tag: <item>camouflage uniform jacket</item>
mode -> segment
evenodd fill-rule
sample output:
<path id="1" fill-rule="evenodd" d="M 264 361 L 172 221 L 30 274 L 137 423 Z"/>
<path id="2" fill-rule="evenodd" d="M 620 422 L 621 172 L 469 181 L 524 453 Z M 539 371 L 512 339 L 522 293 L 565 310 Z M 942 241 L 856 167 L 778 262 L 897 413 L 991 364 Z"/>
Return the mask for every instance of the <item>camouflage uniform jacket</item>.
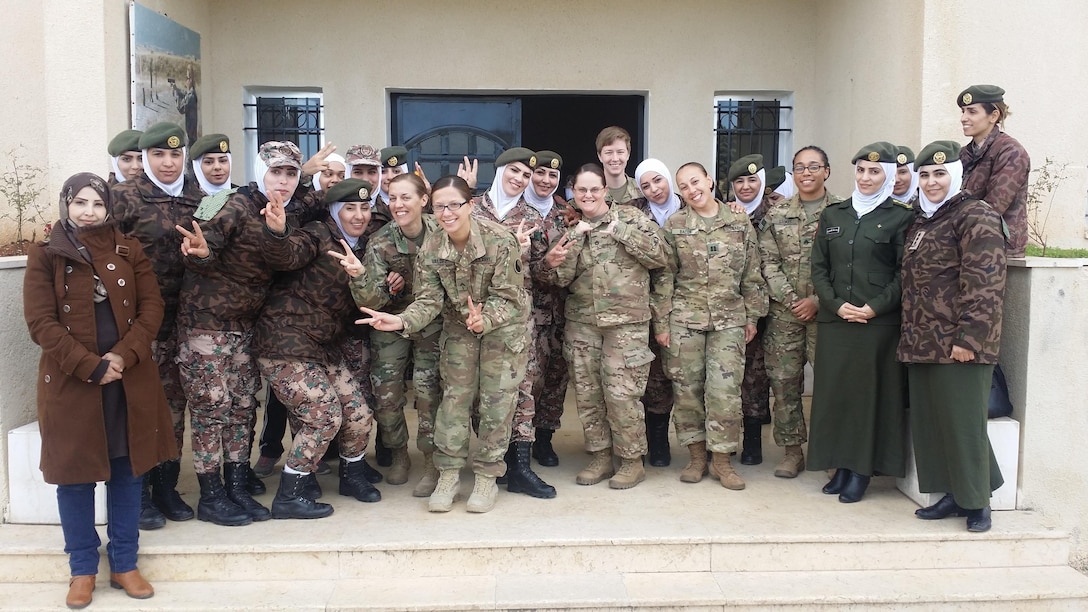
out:
<path id="1" fill-rule="evenodd" d="M 675 268 L 661 267 L 650 271 L 651 296 L 650 301 L 652 313 L 652 319 L 655 323 L 653 333 L 657 334 L 668 333 L 669 311 L 659 311 L 667 304 L 671 310 L 672 277 L 666 280 L 661 277 L 671 269 L 675 273 Z M 628 203 L 639 209 L 653 222 L 657 223 L 647 198 L 641 197 Z M 678 211 L 688 207 L 681 197 Z"/>
<path id="2" fill-rule="evenodd" d="M 964 172 L 962 190 L 973 198 L 985 201 L 1001 216 L 1008 232 L 1008 256 L 1013 257 L 1023 257 L 1028 238 L 1027 207 L 1028 182 L 1031 165 L 1028 153 L 1018 141 L 995 127 L 980 146 L 970 143 L 961 149 L 960 156 Z"/>
<path id="3" fill-rule="evenodd" d="M 651 313 L 650 270 L 666 267 L 669 261 L 664 240 L 656 223 L 631 206 L 616 204 L 597 219 L 584 219 L 594 228 L 580 237 L 569 229 L 569 250 L 563 264 L 546 272 L 550 283 L 569 288 L 565 312 L 567 320 L 603 327 L 608 327 L 654 320 L 655 329 L 663 328 L 668 322 L 657 317 L 658 313 L 667 318 L 668 312 L 655 307 Z M 611 234 L 607 228 L 614 218 L 617 222 Z"/>
<path id="4" fill-rule="evenodd" d="M 961 192 L 948 201 L 927 220 L 920 213 L 907 231 L 902 273 L 902 325 L 897 357 L 899 361 L 909 363 L 954 363 L 950 356 L 953 344 L 973 351 L 976 356 L 974 363 L 997 364 L 1001 331 L 1004 292 L 1006 281 L 1006 256 L 1000 217 L 991 207 Z"/>
<path id="5" fill-rule="evenodd" d="M 605 198 L 606 202 L 611 206 L 613 204 L 625 204 L 639 206 L 634 202 L 639 199 L 644 199 L 642 193 L 633 177 L 627 176 L 626 178 L 625 193 L 623 198 L 619 200 L 612 197 L 611 189 L 606 189 Z"/>
<path id="6" fill-rule="evenodd" d="M 815 291 L 811 281 L 811 263 L 812 247 L 821 212 L 829 205 L 841 202 L 840 198 L 827 191 L 820 206 L 812 215 L 807 215 L 798 194 L 771 207 L 757 227 L 762 269 L 770 300 L 789 309 L 796 301 L 808 297 L 815 297 Z M 793 321 L 800 322 L 790 313 Z"/>
<path id="7" fill-rule="evenodd" d="M 331 364 L 339 363 L 340 358 L 339 346 L 349 325 L 353 326 L 359 314 L 349 287 L 350 277 L 338 260 L 327 254 L 331 250 L 341 253 L 343 248 L 339 242 L 343 235 L 331 217 L 326 215 L 325 219 L 311 222 L 299 229 L 291 228 L 281 237 L 267 230 L 260 235 L 265 256 L 272 267 L 285 271 L 277 274 L 257 322 L 254 337 L 254 350 L 259 357 Z M 357 256 L 362 254 L 364 242 L 360 241 L 356 248 Z"/>
<path id="8" fill-rule="evenodd" d="M 370 237 L 376 233 L 392 221 L 392 215 L 388 205 L 379 194 L 375 192 L 371 207 L 371 219 L 361 239 L 364 241 L 369 241 Z M 430 212 L 428 209 L 424 212 Z"/>
<path id="9" fill-rule="evenodd" d="M 415 275 L 415 300 L 400 315 L 404 325 L 403 335 L 409 335 L 423 329 L 441 313 L 445 318 L 445 325 L 463 325 L 469 314 L 467 297 L 471 296 L 475 304 L 482 305 L 483 335 L 507 326 L 527 323 L 530 309 L 529 297 L 524 288 L 524 274 L 518 242 L 507 228 L 487 220 L 470 217 L 470 237 L 462 252 L 458 251 L 445 231 L 435 231 L 428 235 L 417 257 Z"/>
<path id="10" fill-rule="evenodd" d="M 415 290 L 413 279 L 419 249 L 413 240 L 407 238 L 397 223 L 388 223 L 368 240 L 363 261 L 364 273 L 350 281 L 351 292 L 357 305 L 396 314 L 400 313 L 414 300 Z M 404 288 L 395 296 L 390 294 L 385 280 L 390 272 L 397 272 L 404 280 Z M 424 240 L 433 234 L 442 231 L 433 215 L 422 214 Z"/>
<path id="11" fill-rule="evenodd" d="M 554 314 L 561 314 L 565 304 L 567 290 L 549 283 L 547 279 L 548 271 L 542 261 L 539 266 L 529 268 L 535 282 L 532 293 L 534 322 L 538 325 L 550 325 L 554 323 Z M 565 234 L 568 228 L 568 219 L 578 216 L 577 209 L 557 195 L 553 195 L 553 205 L 547 216 L 543 218 L 541 233 L 547 242 L 545 251 Z"/>
<path id="12" fill-rule="evenodd" d="M 193 217 L 204 195 L 196 181 L 185 180 L 181 195 L 177 197 L 171 197 L 143 174 L 134 179 L 116 184 L 110 189 L 114 199 L 113 216 L 122 232 L 139 241 L 154 270 L 165 306 L 163 319 L 156 340 L 165 340 L 171 337 L 175 330 L 181 290 L 185 270 L 181 248 L 182 236 L 175 228 L 176 224 L 191 230 Z"/>
<path id="13" fill-rule="evenodd" d="M 767 314 L 768 304 L 764 281 L 761 275 L 756 233 L 744 213 L 736 213 L 719 201 L 719 213 L 713 218 L 701 218 L 691 207 L 684 207 L 667 220 L 664 230 L 672 261 L 668 270 L 661 278 L 665 295 L 671 303 L 671 323 L 687 328 L 704 331 L 715 331 L 753 324 Z"/>
<path id="14" fill-rule="evenodd" d="M 523 221 L 525 229 L 535 226 L 543 229 L 544 222 L 539 212 L 527 203 L 523 197 L 510 209 L 504 219 L 499 219 L 489 195 L 486 193 L 475 199 L 472 214 L 475 218 L 480 218 L 488 220 L 505 227 L 516 237 L 517 228 Z M 525 270 L 540 269 L 548 249 L 548 245 L 543 231 L 537 231 L 531 237 L 529 250 L 522 254 L 522 265 Z M 525 289 L 531 293 L 534 289 L 531 274 L 526 274 L 524 280 Z"/>

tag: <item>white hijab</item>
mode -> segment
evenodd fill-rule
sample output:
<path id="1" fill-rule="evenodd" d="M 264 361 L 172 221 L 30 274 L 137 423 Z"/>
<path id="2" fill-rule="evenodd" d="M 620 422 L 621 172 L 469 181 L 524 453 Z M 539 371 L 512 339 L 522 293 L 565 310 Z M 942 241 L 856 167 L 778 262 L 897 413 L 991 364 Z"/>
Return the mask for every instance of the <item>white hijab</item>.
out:
<path id="1" fill-rule="evenodd" d="M 268 191 L 265 182 L 265 177 L 269 170 L 269 168 L 263 160 L 258 156 L 255 161 L 254 166 L 254 173 L 257 186 L 259 191 L 268 199 Z M 283 204 L 285 208 L 289 205 L 292 199 L 288 197 Z"/>
<path id="2" fill-rule="evenodd" d="M 738 202 L 743 205 L 748 215 L 751 215 L 759 206 L 763 199 L 766 182 L 765 175 L 766 177 L 765 168 L 761 168 L 756 174 L 760 181 L 760 185 L 756 192 L 756 195 L 752 201 L 745 201 L 741 199 L 740 195 L 734 192 Z"/>
<path id="3" fill-rule="evenodd" d="M 219 185 L 212 184 L 203 173 L 201 163 L 203 156 L 191 162 L 195 177 L 204 193 L 208 195 L 212 195 L 230 187 L 230 178 L 229 173 L 226 181 Z M 231 153 L 226 153 L 229 163 L 233 170 L 232 158 Z"/>
<path id="4" fill-rule="evenodd" d="M 333 153 L 326 157 L 326 161 L 329 163 L 337 162 L 344 166 L 345 170 L 345 179 L 350 177 L 351 167 L 346 162 L 345 158 L 339 154 Z M 322 191 L 322 188 L 320 179 L 321 173 L 313 178 L 312 183 L 314 191 L 318 192 Z"/>
<path id="5" fill-rule="evenodd" d="M 871 195 L 865 195 L 860 192 L 856 184 L 851 197 L 852 205 L 859 219 L 874 210 L 890 196 L 894 188 L 895 176 L 897 165 L 892 162 L 879 162 L 885 174 L 885 179 L 880 189 Z"/>
<path id="6" fill-rule="evenodd" d="M 639 163 L 635 171 L 635 181 L 643 195 L 646 196 L 641 187 L 641 179 L 647 172 L 654 172 L 666 178 L 669 184 L 669 198 L 662 206 L 647 200 L 655 221 L 659 226 L 663 227 L 670 216 L 679 210 L 681 204 L 680 199 L 677 195 L 674 179 L 664 163 L 657 159 L 649 158 Z"/>
<path id="7" fill-rule="evenodd" d="M 919 174 L 913 167 L 913 163 L 905 165 L 911 173 L 911 181 L 905 194 L 900 196 L 893 193 L 892 196 L 897 199 L 904 202 L 909 202 L 912 198 L 914 194 L 918 193 L 919 181 Z"/>
<path id="8" fill-rule="evenodd" d="M 345 230 L 338 214 L 345 205 L 345 202 L 335 202 L 329 205 L 329 211 L 332 218 L 339 229 L 344 239 L 353 250 L 355 249 L 361 237 L 355 237 L 349 236 Z"/>
<path id="9" fill-rule="evenodd" d="M 949 174 L 951 178 L 950 187 L 943 200 L 939 202 L 931 202 L 926 196 L 925 191 L 919 191 L 919 203 L 925 217 L 930 218 L 950 199 L 958 193 L 958 186 L 962 183 L 963 167 L 962 162 L 957 159 L 935 167 L 944 168 Z M 915 182 L 917 182 L 918 173 L 914 171 L 915 177 Z"/>
<path id="10" fill-rule="evenodd" d="M 111 163 L 115 179 L 117 183 L 122 183 L 127 180 L 121 171 L 119 167 L 118 160 L 119 156 L 115 157 L 111 156 Z M 141 154 L 141 160 L 142 158 L 142 152 Z"/>
<path id="11" fill-rule="evenodd" d="M 150 165 L 146 163 L 149 160 L 148 149 L 142 149 L 142 155 L 145 162 L 144 168 L 145 173 L 151 181 L 165 192 L 172 197 L 176 197 L 180 195 L 183 189 L 185 173 L 180 171 L 178 178 L 173 183 L 167 184 L 161 181 L 154 173 Z M 182 147 L 182 154 L 183 158 L 187 157 L 187 147 Z"/>
<path id="12" fill-rule="evenodd" d="M 547 218 L 554 204 L 554 200 L 553 196 L 557 191 L 559 184 L 558 179 L 556 185 L 546 196 L 542 197 L 537 195 L 530 179 L 530 183 L 523 193 L 523 196 L 527 203 L 539 212 L 543 218 Z"/>
<path id="13" fill-rule="evenodd" d="M 525 192 L 531 190 L 531 185 L 521 192 L 512 196 L 507 195 L 502 187 L 504 173 L 509 164 L 505 164 L 496 168 L 495 178 L 488 192 L 488 195 L 494 207 L 496 215 L 499 220 L 503 220 L 515 206 Z"/>
<path id="14" fill-rule="evenodd" d="M 785 199 L 791 198 L 796 192 L 796 187 L 793 178 L 793 174 L 787 171 L 785 174 L 785 179 L 783 183 L 773 190 L 776 193 L 780 194 Z"/>

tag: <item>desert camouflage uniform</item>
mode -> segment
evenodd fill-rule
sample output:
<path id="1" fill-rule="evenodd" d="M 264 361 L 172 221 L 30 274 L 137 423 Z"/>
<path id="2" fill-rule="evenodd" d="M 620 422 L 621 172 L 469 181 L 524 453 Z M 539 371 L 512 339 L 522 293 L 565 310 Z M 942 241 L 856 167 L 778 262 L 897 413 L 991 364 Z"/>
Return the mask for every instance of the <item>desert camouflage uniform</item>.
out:
<path id="1" fill-rule="evenodd" d="M 701 218 L 692 208 L 683 208 L 668 219 L 664 231 L 672 262 L 661 277 L 665 295 L 671 298 L 670 331 L 667 365 L 676 396 L 673 417 L 680 445 L 686 446 L 706 440 L 708 450 L 717 454 L 736 451 L 740 437 L 742 411 L 739 383 L 744 371 L 744 329 L 767 313 L 767 298 L 762 277 L 755 230 L 743 213 L 735 213 L 720 201 L 718 214 L 712 218 Z"/>
<path id="2" fill-rule="evenodd" d="M 184 444 L 186 398 L 181 381 L 178 363 L 178 341 L 176 321 L 182 281 L 185 271 L 180 248 L 182 236 L 175 228 L 175 224 L 191 229 L 193 216 L 204 194 L 194 180 L 185 180 L 181 195 L 174 197 L 169 195 L 142 174 L 134 179 L 115 184 L 111 189 L 114 201 L 113 216 L 122 232 L 139 240 L 154 269 L 165 306 L 163 321 L 152 345 L 152 355 L 159 368 L 159 373 L 168 402 L 179 458 Z"/>
<path id="3" fill-rule="evenodd" d="M 434 420 L 441 398 L 441 388 L 438 369 L 438 343 L 442 322 L 437 319 L 409 339 L 397 333 L 370 330 L 374 358 L 370 376 L 376 398 L 377 421 L 382 433 L 382 443 L 392 449 L 406 446 L 409 438 L 404 413 L 407 402 L 405 373 L 410 358 L 413 365 L 412 381 L 415 407 L 418 415 L 417 448 L 426 454 L 434 451 Z M 349 283 L 356 305 L 396 314 L 402 313 L 415 296 L 414 271 L 419 249 L 413 240 L 407 238 L 397 223 L 388 223 L 370 238 L 363 258 L 364 272 Z M 390 272 L 397 272 L 404 280 L 404 287 L 397 295 L 390 295 L 385 279 Z M 424 237 L 441 230 L 432 215 L 422 215 Z"/>
<path id="4" fill-rule="evenodd" d="M 650 270 L 668 265 L 664 241 L 657 225 L 636 208 L 616 203 L 598 219 L 586 219 L 594 228 L 581 237 L 569 230 L 570 248 L 564 262 L 557 268 L 547 271 L 552 283 L 568 287 L 564 349 L 571 372 L 579 415 L 584 429 L 586 450 L 592 452 L 613 448 L 616 455 L 629 459 L 641 457 L 647 450 L 643 407 L 641 401 L 653 355 L 648 346 L 648 323 L 651 319 Z M 614 220 L 616 224 L 611 232 L 608 227 Z M 655 327 L 664 323 L 654 320 Z"/>
<path id="5" fill-rule="evenodd" d="M 650 367 L 646 388 L 642 401 L 647 413 L 669 415 L 673 410 L 675 399 L 672 382 L 665 371 L 665 349 L 658 344 L 655 336 L 669 331 L 667 320 L 667 314 L 659 315 L 655 314 L 655 320 L 663 321 L 662 328 L 653 328 L 649 340 L 649 345 L 654 355 L 654 359 Z M 661 276 L 666 269 L 662 268 L 651 271 L 650 276 L 652 294 L 661 295 L 663 291 Z M 630 205 L 637 207 L 650 219 L 657 223 L 650 208 L 649 202 L 644 196 L 631 201 Z M 651 301 L 651 305 L 660 303 L 660 299 Z M 687 206 L 681 201 L 681 208 Z"/>
<path id="6" fill-rule="evenodd" d="M 820 214 L 827 205 L 842 200 L 829 192 L 811 215 L 807 214 L 798 194 L 773 206 L 758 226 L 763 275 L 767 283 L 770 305 L 767 327 L 763 340 L 767 371 L 774 397 L 773 429 L 775 442 L 780 446 L 800 445 L 808 440 L 802 405 L 805 362 L 815 364 L 816 320 L 801 322 L 791 311 L 792 304 L 803 298 L 817 299 L 811 281 L 811 253 Z"/>
<path id="7" fill-rule="evenodd" d="M 474 399 L 479 401 L 479 441 L 472 461 L 475 473 L 499 477 L 506 472 L 503 457 L 508 449 L 519 384 L 524 376 L 529 338 L 529 299 L 524 287 L 520 248 L 515 238 L 505 227 L 486 220 L 470 217 L 471 235 L 462 252 L 458 252 L 444 230 L 429 233 L 420 251 L 414 273 L 416 298 L 400 315 L 404 325 L 403 334 L 409 336 L 427 327 L 440 313 L 443 317 L 443 330 L 439 339 L 440 357 L 439 369 L 443 395 L 436 417 L 434 463 L 439 470 L 455 470 L 463 466 L 469 455 L 469 431 Z M 482 305 L 483 333 L 475 334 L 465 327 L 470 295 L 476 304 Z"/>
<path id="8" fill-rule="evenodd" d="M 541 375 L 539 354 L 540 346 L 538 326 L 546 324 L 551 315 L 547 309 L 535 307 L 537 290 L 530 271 L 542 268 L 543 259 L 549 248 L 544 232 L 539 230 L 531 236 L 529 249 L 521 257 L 524 273 L 524 287 L 530 298 L 530 340 L 527 349 L 527 360 L 525 375 L 518 388 L 518 399 L 512 424 L 511 442 L 535 440 L 534 418 L 536 410 L 533 390 Z M 486 192 L 476 200 L 472 213 L 474 217 L 488 220 L 508 228 L 513 235 L 523 221 L 525 229 L 535 226 L 542 228 L 543 220 L 540 214 L 521 197 L 503 219 L 499 219 L 489 196 Z"/>

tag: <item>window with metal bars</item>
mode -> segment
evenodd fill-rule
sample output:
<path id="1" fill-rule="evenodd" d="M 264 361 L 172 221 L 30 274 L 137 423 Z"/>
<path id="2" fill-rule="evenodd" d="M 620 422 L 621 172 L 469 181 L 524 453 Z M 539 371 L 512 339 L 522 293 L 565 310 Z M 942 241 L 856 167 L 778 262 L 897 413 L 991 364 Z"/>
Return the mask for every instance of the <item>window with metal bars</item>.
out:
<path id="1" fill-rule="evenodd" d="M 256 97 L 254 102 L 245 104 L 247 121 L 244 129 L 248 136 L 255 133 L 255 142 L 259 144 L 270 141 L 289 141 L 298 145 L 304 160 L 308 159 L 320 149 L 323 129 L 322 124 L 322 99 L 318 97 L 303 97 Z"/>
<path id="2" fill-rule="evenodd" d="M 771 167 L 782 164 L 783 156 L 791 155 L 792 137 L 792 107 L 778 97 L 768 99 L 728 97 L 718 97 L 716 101 L 716 142 L 716 179 L 723 200 L 729 193 L 726 179 L 730 165 L 738 158 L 757 153 L 763 155 L 765 166 Z"/>

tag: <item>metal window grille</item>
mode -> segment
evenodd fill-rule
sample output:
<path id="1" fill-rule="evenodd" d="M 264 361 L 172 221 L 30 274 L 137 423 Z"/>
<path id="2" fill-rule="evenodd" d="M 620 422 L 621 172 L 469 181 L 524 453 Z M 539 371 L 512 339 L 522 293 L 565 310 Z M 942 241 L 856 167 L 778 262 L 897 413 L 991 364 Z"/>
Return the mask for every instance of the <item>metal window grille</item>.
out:
<path id="1" fill-rule="evenodd" d="M 320 142 L 323 129 L 321 125 L 322 104 L 320 98 L 306 97 L 257 97 L 255 103 L 243 105 L 248 109 L 254 109 L 256 112 L 246 112 L 247 117 L 256 117 L 256 125 L 248 125 L 243 129 L 248 132 L 256 132 L 258 144 L 270 141 L 289 141 L 298 145 L 304 159 L 311 158 L 320 148 Z"/>
<path id="2" fill-rule="evenodd" d="M 728 195 L 728 187 L 725 183 L 730 165 L 740 157 L 756 153 L 762 154 L 767 166 L 778 165 L 781 144 L 783 135 L 792 131 L 784 125 L 783 112 L 792 110 L 792 107 L 783 105 L 778 99 L 768 101 L 727 99 L 717 102 L 716 141 L 716 180 L 722 195 Z"/>

